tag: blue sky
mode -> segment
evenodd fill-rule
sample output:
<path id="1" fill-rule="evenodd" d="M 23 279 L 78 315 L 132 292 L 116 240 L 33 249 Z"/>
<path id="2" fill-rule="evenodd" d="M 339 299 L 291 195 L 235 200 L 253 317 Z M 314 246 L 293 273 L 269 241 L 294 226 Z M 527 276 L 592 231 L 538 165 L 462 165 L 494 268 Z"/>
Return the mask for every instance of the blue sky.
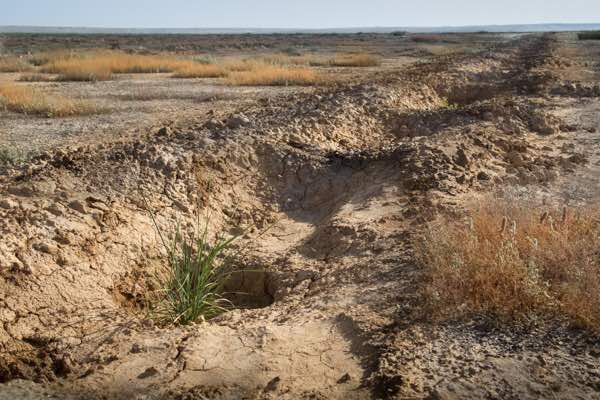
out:
<path id="1" fill-rule="evenodd" d="M 217 27 L 322 28 L 372 26 L 421 26 L 572 22 L 577 23 L 600 23 L 600 0 L 293 0 L 143 0 L 0 0 L 0 25 L 23 25 L 158 28 L 213 28 Z"/>

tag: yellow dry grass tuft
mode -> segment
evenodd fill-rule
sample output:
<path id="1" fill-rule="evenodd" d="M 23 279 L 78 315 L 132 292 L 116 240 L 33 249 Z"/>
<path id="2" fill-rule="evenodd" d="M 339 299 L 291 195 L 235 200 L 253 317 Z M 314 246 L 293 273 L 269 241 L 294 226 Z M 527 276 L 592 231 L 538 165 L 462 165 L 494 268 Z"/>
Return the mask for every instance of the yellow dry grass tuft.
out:
<path id="1" fill-rule="evenodd" d="M 41 115 L 48 117 L 62 117 L 78 115 L 86 115 L 93 114 L 103 111 L 93 104 L 82 100 L 76 100 L 70 99 L 60 96 L 53 96 L 45 94 L 28 86 L 24 86 L 11 84 L 0 85 L 0 107 L 10 111 L 27 114 Z"/>
<path id="2" fill-rule="evenodd" d="M 73 50 L 61 49 L 59 50 L 53 50 L 42 52 L 36 53 L 29 58 L 32 65 L 39 66 L 61 60 L 73 58 L 76 54 Z"/>
<path id="3" fill-rule="evenodd" d="M 372 67 L 380 65 L 380 59 L 372 55 L 368 54 L 347 54 L 337 56 L 330 61 L 329 64 L 336 67 Z"/>
<path id="4" fill-rule="evenodd" d="M 179 67 L 173 75 L 174 78 L 215 78 L 227 76 L 227 72 L 222 67 L 212 64 L 204 64 L 193 62 L 189 62 L 189 64 L 185 66 Z"/>
<path id="5" fill-rule="evenodd" d="M 221 64 L 226 70 L 234 72 L 241 72 L 250 71 L 262 67 L 266 64 L 261 62 L 256 59 L 237 59 L 229 59 L 223 60 Z"/>
<path id="6" fill-rule="evenodd" d="M 48 62 L 42 65 L 41 72 L 59 74 L 58 80 L 87 80 L 91 81 L 111 79 L 112 74 L 135 73 L 166 73 L 188 68 L 193 64 L 190 60 L 183 60 L 166 56 L 144 55 L 137 55 L 114 51 L 91 51 L 69 56 L 62 53 L 56 58 L 49 57 Z"/>
<path id="7" fill-rule="evenodd" d="M 273 54 L 269 54 L 258 57 L 257 61 L 264 63 L 278 65 L 308 65 L 312 57 L 300 55 L 290 55 L 282 53 L 275 53 Z"/>
<path id="8" fill-rule="evenodd" d="M 16 57 L 12 57 L 0 57 L 0 72 L 10 73 L 19 72 L 27 72 L 32 70 L 33 66 L 26 61 L 20 58 Z"/>
<path id="9" fill-rule="evenodd" d="M 244 86 L 309 86 L 324 83 L 325 79 L 314 70 L 307 68 L 290 68 L 281 66 L 258 63 L 248 70 L 231 72 L 226 82 L 231 85 Z"/>
<path id="10" fill-rule="evenodd" d="M 69 60 L 56 61 L 49 66 L 42 69 L 43 72 L 48 73 L 55 73 L 59 74 L 56 79 L 58 81 L 92 81 L 90 82 L 110 80 L 112 77 L 112 72 L 109 66 L 98 63 L 93 59 L 83 59 L 76 62 Z"/>
<path id="11" fill-rule="evenodd" d="M 426 268 L 428 279 L 426 298 L 435 313 L 448 316 L 482 313 L 504 320 L 512 320 L 538 316 L 565 318 L 578 326 L 600 330 L 600 208 L 537 210 L 529 207 L 488 201 L 472 212 L 467 223 L 445 220 L 433 224 L 426 234 L 420 250 L 420 257 Z"/>
<path id="12" fill-rule="evenodd" d="M 18 80 L 22 82 L 50 82 L 55 80 L 52 76 L 43 74 L 35 73 L 28 73 L 20 76 Z"/>

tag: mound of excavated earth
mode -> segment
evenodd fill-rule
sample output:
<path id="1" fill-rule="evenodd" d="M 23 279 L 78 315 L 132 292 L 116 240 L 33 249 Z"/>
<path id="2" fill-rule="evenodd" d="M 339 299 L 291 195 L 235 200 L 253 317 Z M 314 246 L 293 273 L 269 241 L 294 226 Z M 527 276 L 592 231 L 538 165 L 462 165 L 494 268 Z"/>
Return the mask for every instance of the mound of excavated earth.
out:
<path id="1" fill-rule="evenodd" d="M 358 85 L 329 88 L 290 97 L 275 104 L 267 101 L 221 120 L 207 118 L 205 124 L 184 129 L 166 127 L 136 141 L 67 149 L 40 154 L 27 167 L 0 175 L 0 399 L 84 398 L 163 399 L 332 399 L 395 398 L 600 399 L 600 348 L 597 337 L 558 326 L 528 329 L 490 328 L 476 320 L 451 323 L 430 323 L 420 310 L 419 297 L 422 275 L 413 255 L 415 234 L 442 209 L 460 208 L 465 198 L 502 187 L 529 188 L 550 194 L 583 178 L 588 189 L 598 184 L 600 105 L 595 89 L 561 81 L 561 58 L 555 52 L 563 44 L 551 36 L 528 36 L 473 54 L 441 57 L 390 73 L 376 75 Z M 183 327 L 159 327 L 143 316 L 149 278 L 163 260 L 148 208 L 155 214 L 160 228 L 167 230 L 179 223 L 192 224 L 209 210 L 212 232 L 244 233 L 235 262 L 248 271 L 230 283 L 232 289 L 245 294 L 233 300 L 237 307 L 215 319 Z"/>

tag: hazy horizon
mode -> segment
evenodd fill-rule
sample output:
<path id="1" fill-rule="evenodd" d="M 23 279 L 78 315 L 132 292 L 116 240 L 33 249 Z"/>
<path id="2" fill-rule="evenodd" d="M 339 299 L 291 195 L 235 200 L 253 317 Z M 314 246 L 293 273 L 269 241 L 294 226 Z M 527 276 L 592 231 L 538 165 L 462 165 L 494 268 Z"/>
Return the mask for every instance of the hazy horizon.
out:
<path id="1" fill-rule="evenodd" d="M 217 4 L 206 1 L 174 0 L 167 2 L 156 0 L 143 1 L 109 0 L 92 4 L 71 0 L 59 0 L 51 2 L 36 0 L 24 0 L 5 6 L 0 17 L 0 26 L 80 27 L 103 29 L 266 29 L 333 29 L 363 27 L 420 27 L 561 24 L 591 24 L 600 22 L 600 2 L 589 0 L 571 0 L 568 7 L 564 7 L 564 0 L 508 0 L 486 4 L 473 0 L 456 0 L 451 2 L 442 0 L 423 0 L 417 4 L 408 1 L 372 0 L 368 2 L 357 0 L 308 0 L 292 3 L 270 0 L 251 2 L 240 0 L 227 0 Z M 0 5 L 9 1 L 0 0 Z"/>

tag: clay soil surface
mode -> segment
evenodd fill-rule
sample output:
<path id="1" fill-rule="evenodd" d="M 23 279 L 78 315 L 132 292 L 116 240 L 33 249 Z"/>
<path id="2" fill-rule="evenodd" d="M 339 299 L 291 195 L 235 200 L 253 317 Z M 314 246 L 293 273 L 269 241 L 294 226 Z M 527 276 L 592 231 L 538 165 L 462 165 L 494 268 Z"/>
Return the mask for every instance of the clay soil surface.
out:
<path id="1" fill-rule="evenodd" d="M 457 213 L 482 196 L 523 199 L 533 205 L 552 203 L 574 207 L 598 202 L 600 184 L 600 41 L 577 42 L 575 33 L 527 35 L 376 35 L 124 36 L 8 35 L 0 37 L 1 51 L 16 55 L 52 48 L 118 48 L 135 51 L 243 57 L 291 50 L 321 54 L 367 51 L 381 57 L 381 66 L 364 68 L 319 68 L 337 79 L 334 84 L 312 87 L 233 87 L 215 79 L 174 79 L 166 74 L 130 74 L 106 82 L 51 82 L 19 83 L 62 95 L 92 100 L 109 108 L 103 115 L 47 118 L 0 110 L 0 145 L 20 149 L 28 155 L 25 163 L 0 168 L 0 399 L 414 399 L 600 399 L 600 347 L 598 333 L 556 321 L 493 324 L 484 316 L 442 320 L 430 318 L 421 301 L 424 273 L 415 255 L 421 231 L 441 213 Z M 235 261 L 243 270 L 229 285 L 238 294 L 231 310 L 211 320 L 184 326 L 163 326 L 148 317 L 145 308 L 149 279 L 164 260 L 150 211 L 163 229 L 194 224 L 198 215 L 210 214 L 210 231 L 241 234 Z M 0 72 L 0 82 L 15 82 L 21 74 Z"/>

